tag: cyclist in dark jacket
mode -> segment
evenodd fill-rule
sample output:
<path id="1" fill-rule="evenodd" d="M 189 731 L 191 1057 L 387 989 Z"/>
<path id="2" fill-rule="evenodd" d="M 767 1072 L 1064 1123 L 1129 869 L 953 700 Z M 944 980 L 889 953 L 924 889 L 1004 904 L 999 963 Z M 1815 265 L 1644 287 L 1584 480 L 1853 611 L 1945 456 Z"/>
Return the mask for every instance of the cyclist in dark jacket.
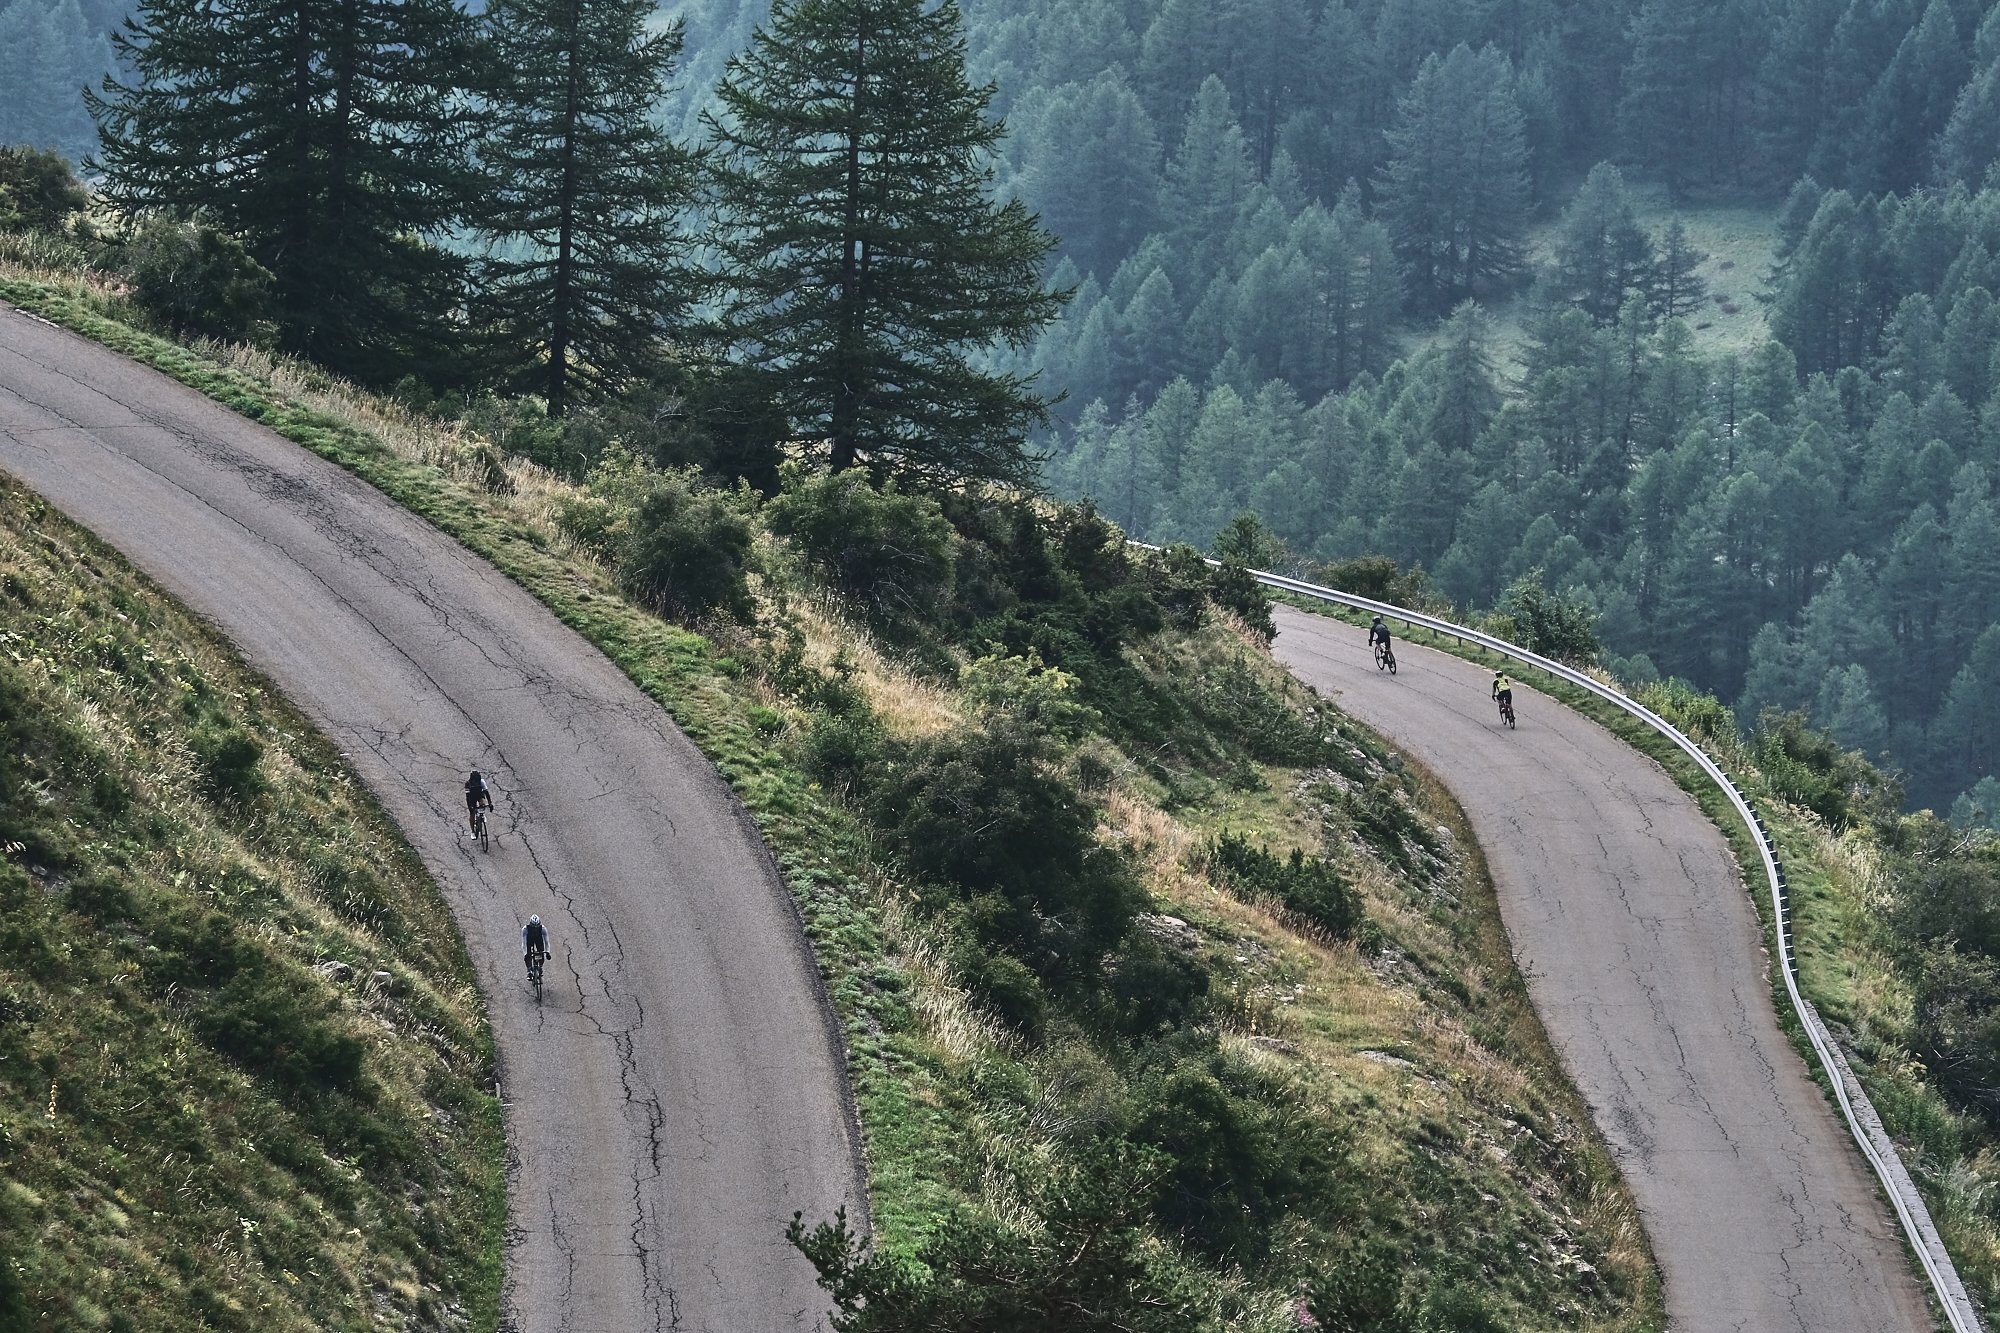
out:
<path id="1" fill-rule="evenodd" d="M 548 957 L 548 935 L 539 915 L 531 915 L 523 929 L 524 955 L 524 965 L 530 967 L 537 956 Z"/>
<path id="2" fill-rule="evenodd" d="M 465 785 L 465 800 L 468 812 L 468 822 L 475 836 L 477 832 L 476 813 L 481 808 L 493 810 L 493 803 L 491 791 L 479 770 L 471 770 Z"/>

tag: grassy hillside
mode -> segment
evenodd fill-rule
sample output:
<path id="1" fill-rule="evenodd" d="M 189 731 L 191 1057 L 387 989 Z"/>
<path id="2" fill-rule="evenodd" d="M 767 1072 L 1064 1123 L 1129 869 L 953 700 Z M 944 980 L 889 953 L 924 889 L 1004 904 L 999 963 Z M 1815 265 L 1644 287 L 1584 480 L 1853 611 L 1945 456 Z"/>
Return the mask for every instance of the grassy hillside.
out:
<path id="1" fill-rule="evenodd" d="M 1299 1299 L 1330 1323 L 1364 1329 L 1657 1327 L 1657 1283 L 1623 1189 L 1546 1046 L 1507 953 L 1480 862 L 1442 790 L 1282 674 L 1232 612 L 1236 594 L 1179 565 L 1127 561 L 1112 531 L 1079 512 L 985 496 L 913 504 L 898 533 L 929 532 L 946 560 L 944 578 L 912 566 L 870 577 L 827 553 L 878 548 L 816 539 L 815 516 L 846 501 L 807 482 L 779 501 L 701 491 L 628 462 L 569 484 L 452 425 L 417 417 L 299 367 L 235 349 L 180 349 L 117 322 L 117 298 L 84 282 L 29 284 L 16 274 L 0 292 L 167 370 L 353 468 L 500 565 L 619 661 L 703 746 L 751 809 L 799 900 L 846 1032 L 870 1159 L 875 1248 L 865 1261 L 833 1232 L 801 1235 L 823 1266 L 871 1294 L 861 1327 L 976 1326 L 1028 1291 L 1060 1318 L 1154 1328 L 1289 1328 Z M 665 511 L 748 536 L 745 622 L 710 616 L 694 634 L 636 604 L 632 539 Z"/>
<path id="2" fill-rule="evenodd" d="M 503 1201 L 499 1112 L 489 1095 L 491 1051 L 469 965 L 435 888 L 328 744 L 199 625 L 33 496 L 0 481 L 0 1038 L 0 1329 L 267 1330 L 495 1327 Z"/>

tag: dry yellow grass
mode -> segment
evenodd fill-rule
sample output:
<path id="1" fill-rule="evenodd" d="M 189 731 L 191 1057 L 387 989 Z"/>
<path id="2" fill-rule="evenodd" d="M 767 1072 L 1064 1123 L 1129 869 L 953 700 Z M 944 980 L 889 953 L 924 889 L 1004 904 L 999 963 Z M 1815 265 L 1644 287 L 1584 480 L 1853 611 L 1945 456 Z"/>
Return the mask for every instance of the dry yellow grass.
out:
<path id="1" fill-rule="evenodd" d="M 836 659 L 843 656 L 884 728 L 892 735 L 909 740 L 945 732 L 965 721 L 955 693 L 889 660 L 865 629 L 853 623 L 830 595 L 817 595 L 792 600 L 789 609 L 805 638 L 807 664 L 822 670 L 831 669 Z"/>

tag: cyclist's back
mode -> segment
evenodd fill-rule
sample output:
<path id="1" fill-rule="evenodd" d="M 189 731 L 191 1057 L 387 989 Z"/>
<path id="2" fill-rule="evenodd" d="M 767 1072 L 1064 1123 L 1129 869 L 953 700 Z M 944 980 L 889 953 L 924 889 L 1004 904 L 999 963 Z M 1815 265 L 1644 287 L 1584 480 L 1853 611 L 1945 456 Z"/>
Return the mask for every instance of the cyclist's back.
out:
<path id="1" fill-rule="evenodd" d="M 530 966 L 537 957 L 545 957 L 548 953 L 548 933 L 539 916 L 533 914 L 523 928 L 524 961 Z"/>
<path id="2" fill-rule="evenodd" d="M 493 808 L 492 793 L 479 770 L 471 770 L 465 784 L 464 793 L 469 823 L 476 834 L 478 830 L 478 812 L 482 807 L 488 810 Z"/>

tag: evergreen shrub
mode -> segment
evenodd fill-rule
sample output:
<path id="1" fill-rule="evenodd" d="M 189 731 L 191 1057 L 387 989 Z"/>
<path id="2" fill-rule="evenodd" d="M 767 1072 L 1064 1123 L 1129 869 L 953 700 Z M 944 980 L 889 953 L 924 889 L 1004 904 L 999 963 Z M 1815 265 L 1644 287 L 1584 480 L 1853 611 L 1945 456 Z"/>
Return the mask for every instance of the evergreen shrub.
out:
<path id="1" fill-rule="evenodd" d="M 937 501 L 926 495 L 902 493 L 892 483 L 877 489 L 859 468 L 800 480 L 795 473 L 787 476 L 788 487 L 765 510 L 770 530 L 788 539 L 838 590 L 857 601 L 877 620 L 908 618 L 928 622 L 938 618 L 954 586 L 957 537 Z"/>
<path id="2" fill-rule="evenodd" d="M 716 613 L 746 623 L 756 617 L 747 582 L 753 539 L 749 523 L 724 494 L 695 488 L 688 477 L 662 473 L 653 476 L 632 512 L 620 546 L 618 565 L 621 582 L 629 593 L 666 614 L 686 620 Z"/>
<path id="3" fill-rule="evenodd" d="M 132 288 L 133 299 L 143 308 L 176 331 L 228 340 L 262 341 L 272 312 L 272 275 L 234 238 L 205 225 L 154 213 L 122 245 L 117 264 Z"/>
<path id="4" fill-rule="evenodd" d="M 22 146 L 0 147 L 0 231 L 61 231 L 68 220 L 89 206 L 89 196 L 67 161 L 60 153 Z"/>
<path id="5" fill-rule="evenodd" d="M 1323 857 L 1309 857 L 1295 848 L 1286 859 L 1236 833 L 1223 833 L 1211 843 L 1207 854 L 1212 869 L 1241 892 L 1271 899 L 1338 938 L 1352 938 L 1366 920 L 1359 893 L 1341 877 L 1337 869 Z"/>

